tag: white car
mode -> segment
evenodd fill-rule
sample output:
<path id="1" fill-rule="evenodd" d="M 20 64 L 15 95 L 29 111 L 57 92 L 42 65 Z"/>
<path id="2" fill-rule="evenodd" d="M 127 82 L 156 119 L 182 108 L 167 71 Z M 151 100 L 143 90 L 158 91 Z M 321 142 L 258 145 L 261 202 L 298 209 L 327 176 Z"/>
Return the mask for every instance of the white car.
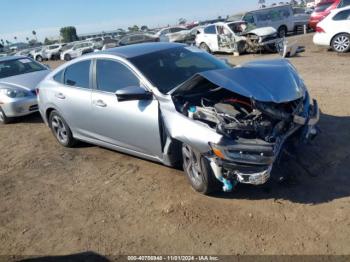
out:
<path id="1" fill-rule="evenodd" d="M 179 26 L 175 26 L 177 27 L 172 27 L 164 28 L 159 31 L 154 35 L 159 38 L 161 42 L 183 42 L 185 41 L 187 36 L 190 34 L 191 30 L 189 30 L 185 27 Z"/>
<path id="2" fill-rule="evenodd" d="M 237 21 L 228 23 L 220 22 L 209 25 L 203 28 L 197 29 L 198 31 L 195 42 L 196 46 L 208 52 L 220 52 L 231 53 L 235 52 L 240 53 L 248 52 L 252 53 L 257 52 L 263 48 L 269 47 L 275 51 L 275 46 L 278 41 L 280 41 L 276 30 L 271 27 L 266 27 L 249 30 L 242 30 L 247 24 L 243 21 Z"/>
<path id="3" fill-rule="evenodd" d="M 330 15 L 329 15 L 317 25 L 316 32 L 313 39 L 314 44 L 322 46 L 331 46 L 333 50 L 340 53 L 344 53 L 350 51 L 350 6 L 342 8 L 333 10 Z"/>
<path id="4" fill-rule="evenodd" d="M 45 47 L 45 51 L 47 59 L 52 60 L 50 59 L 55 59 L 60 57 L 60 53 L 62 48 L 64 45 L 65 44 L 54 44 Z"/>
<path id="5" fill-rule="evenodd" d="M 94 43 L 92 42 L 78 42 L 69 47 L 71 47 L 71 48 L 66 50 L 61 53 L 60 58 L 61 60 L 70 61 L 70 60 L 81 56 L 88 53 L 94 52 Z"/>
<path id="6" fill-rule="evenodd" d="M 48 60 L 48 57 L 46 52 L 46 48 L 44 47 L 38 47 L 40 48 L 36 48 L 32 50 L 29 54 L 29 56 L 33 58 L 35 60 L 39 62 L 41 62 L 45 60 Z"/>

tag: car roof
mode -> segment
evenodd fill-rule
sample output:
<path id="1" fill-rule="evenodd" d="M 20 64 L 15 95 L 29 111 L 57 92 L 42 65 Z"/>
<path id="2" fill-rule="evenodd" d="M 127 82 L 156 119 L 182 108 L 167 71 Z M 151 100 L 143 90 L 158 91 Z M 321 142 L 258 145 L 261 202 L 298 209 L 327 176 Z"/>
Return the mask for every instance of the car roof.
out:
<path id="1" fill-rule="evenodd" d="M 164 42 L 161 42 L 157 43 L 144 43 L 131 45 L 109 49 L 103 52 L 102 53 L 107 54 L 110 54 L 122 57 L 126 59 L 128 59 L 148 54 L 173 48 L 178 47 L 186 46 L 185 44 L 173 43 Z M 95 53 L 97 54 L 102 54 L 100 53 L 102 52 Z"/>
<path id="2" fill-rule="evenodd" d="M 0 57 L 0 62 L 8 61 L 18 59 L 29 58 L 25 56 L 6 56 L 4 57 Z"/>

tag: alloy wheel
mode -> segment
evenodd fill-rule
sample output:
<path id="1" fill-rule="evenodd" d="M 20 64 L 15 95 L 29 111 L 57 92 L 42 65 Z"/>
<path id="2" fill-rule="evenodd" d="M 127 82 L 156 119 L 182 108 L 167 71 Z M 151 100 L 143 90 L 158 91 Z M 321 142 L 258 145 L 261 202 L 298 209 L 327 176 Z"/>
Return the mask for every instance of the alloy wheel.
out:
<path id="1" fill-rule="evenodd" d="M 350 43 L 350 38 L 344 35 L 340 35 L 334 39 L 334 41 L 333 45 L 335 50 L 339 52 L 343 52 L 349 49 Z"/>
<path id="2" fill-rule="evenodd" d="M 59 116 L 55 115 L 56 116 L 53 116 L 51 124 L 53 131 L 60 143 L 64 144 L 68 143 L 68 135 L 66 127 L 62 120 Z"/>
<path id="3" fill-rule="evenodd" d="M 184 168 L 189 176 L 193 183 L 198 185 L 202 183 L 203 179 L 202 177 L 202 173 L 200 161 L 200 156 L 194 152 L 190 146 L 186 145 L 184 145 L 182 149 L 183 156 L 183 160 Z"/>
<path id="4" fill-rule="evenodd" d="M 2 110 L 0 110 L 0 122 L 4 122 L 5 118 L 4 113 L 3 114 Z"/>

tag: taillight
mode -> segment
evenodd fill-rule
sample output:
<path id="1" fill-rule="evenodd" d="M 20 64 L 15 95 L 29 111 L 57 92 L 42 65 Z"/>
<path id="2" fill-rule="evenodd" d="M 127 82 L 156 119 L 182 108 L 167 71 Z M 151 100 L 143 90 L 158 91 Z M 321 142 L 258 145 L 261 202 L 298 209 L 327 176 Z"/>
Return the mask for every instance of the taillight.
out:
<path id="1" fill-rule="evenodd" d="M 35 90 L 36 92 L 37 97 L 39 94 L 39 88 L 36 88 Z"/>
<path id="2" fill-rule="evenodd" d="M 319 33 L 325 33 L 324 29 L 318 26 L 316 28 L 316 32 Z"/>

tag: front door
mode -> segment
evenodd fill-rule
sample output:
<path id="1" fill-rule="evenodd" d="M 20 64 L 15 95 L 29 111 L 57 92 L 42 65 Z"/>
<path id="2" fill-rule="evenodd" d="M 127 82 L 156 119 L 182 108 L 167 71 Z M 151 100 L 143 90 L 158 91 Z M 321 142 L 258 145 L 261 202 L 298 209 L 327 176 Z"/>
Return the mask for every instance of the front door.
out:
<path id="1" fill-rule="evenodd" d="M 159 126 L 159 106 L 157 100 L 137 101 L 127 101 L 119 102 L 115 94 L 117 90 L 130 86 L 135 86 L 142 87 L 141 81 L 128 66 L 117 60 L 105 59 L 97 59 L 95 62 L 95 70 L 96 74 L 95 81 L 95 88 L 92 95 L 93 118 L 96 137 L 105 142 L 145 154 L 153 156 L 161 156 L 162 153 Z"/>

